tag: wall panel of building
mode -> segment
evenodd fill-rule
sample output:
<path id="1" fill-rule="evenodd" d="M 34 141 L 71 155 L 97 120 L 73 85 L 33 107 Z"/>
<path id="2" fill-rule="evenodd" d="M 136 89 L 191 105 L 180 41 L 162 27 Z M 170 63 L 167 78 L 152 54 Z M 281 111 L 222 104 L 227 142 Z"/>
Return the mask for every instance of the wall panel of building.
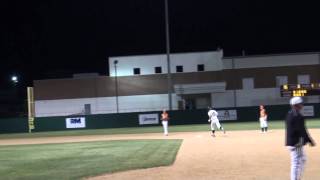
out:
<path id="1" fill-rule="evenodd" d="M 260 104 L 267 105 L 277 105 L 288 104 L 289 102 L 289 98 L 286 98 L 280 97 L 280 92 L 279 88 L 258 88 L 260 89 L 246 90 L 236 90 L 236 96 L 233 95 L 235 91 L 231 90 L 229 90 L 223 93 L 212 93 L 211 96 L 212 105 L 215 107 L 220 108 L 234 107 L 235 101 L 236 103 L 236 107 L 259 106 Z M 308 97 L 304 97 L 305 103 L 320 103 L 320 96 L 310 96 Z"/>
<path id="2" fill-rule="evenodd" d="M 249 68 L 255 68 L 272 67 L 293 66 L 310 65 L 319 64 L 319 57 L 317 53 L 311 53 L 309 54 L 301 54 L 277 55 L 259 56 L 237 57 L 233 58 L 234 60 L 234 68 L 236 69 Z"/>
<path id="3" fill-rule="evenodd" d="M 307 66 L 291 66 L 283 67 L 265 68 L 243 69 L 216 71 L 192 73 L 180 73 L 172 74 L 172 83 L 175 84 L 216 83 L 214 82 L 226 82 L 226 90 L 242 89 L 242 78 L 254 77 L 254 88 L 271 88 L 276 87 L 276 76 L 287 76 L 289 85 L 297 83 L 297 78 L 299 74 L 309 74 L 311 82 L 320 82 L 320 65 L 309 65 Z M 81 98 L 104 97 L 111 97 L 115 96 L 116 89 L 115 86 L 115 77 L 100 76 L 96 78 L 76 79 L 58 79 L 34 81 L 35 95 L 35 100 L 43 100 L 66 99 Z M 167 93 L 167 77 L 165 74 L 158 75 L 128 76 L 118 77 L 118 92 L 119 96 L 145 95 L 156 94 L 163 94 Z"/>
<path id="4" fill-rule="evenodd" d="M 91 114 L 101 114 L 116 113 L 116 97 L 98 97 L 96 98 L 84 98 L 70 99 L 48 100 L 39 100 L 35 101 L 36 117 L 62 116 L 77 115 L 84 115 L 84 108 L 85 104 L 91 104 Z M 119 113 L 128 112 L 132 112 L 155 111 L 160 111 L 164 109 L 168 109 L 168 94 L 157 94 L 153 95 L 148 95 L 126 96 L 119 96 Z M 173 109 L 176 110 L 177 108 L 177 98 L 174 93 L 172 98 L 173 102 Z"/>
<path id="5" fill-rule="evenodd" d="M 237 106 L 239 107 L 252 106 L 257 106 L 261 104 L 268 105 L 275 104 L 288 104 L 288 99 L 280 97 L 280 92 L 279 88 L 259 88 L 261 89 L 242 90 L 238 90 L 236 91 L 237 101 Z"/>
<path id="6" fill-rule="evenodd" d="M 158 55 L 148 55 L 138 56 L 116 57 L 109 57 L 109 71 L 111 77 L 115 76 L 115 70 L 114 61 L 116 60 L 118 61 L 117 68 L 117 76 L 130 76 L 134 75 L 133 72 L 133 68 L 140 68 L 141 72 L 141 75 L 146 75 L 155 74 L 154 67 L 162 67 L 162 73 L 164 74 L 168 72 L 167 67 L 167 58 L 165 54 Z M 223 69 L 222 59 L 223 55 L 223 51 L 213 51 L 211 52 L 205 52 L 183 53 L 175 53 L 170 55 L 171 61 L 171 72 L 176 73 L 176 65 L 182 65 L 184 72 L 197 72 L 197 64 L 204 64 L 205 68 L 205 71 L 219 71 Z"/>
<path id="7" fill-rule="evenodd" d="M 231 91 L 229 90 L 223 93 L 212 93 L 211 96 L 211 102 L 212 106 L 219 108 L 232 107 L 236 106 L 235 105 L 235 99 L 234 92 L 236 91 L 231 90 Z"/>
<path id="8" fill-rule="evenodd" d="M 203 108 L 208 102 L 218 108 L 230 108 L 235 107 L 257 106 L 261 104 L 269 105 L 288 104 L 288 98 L 284 98 L 280 97 L 279 83 L 279 77 L 287 77 L 285 81 L 290 84 L 294 84 L 298 83 L 298 75 L 305 75 L 313 83 L 320 83 L 320 55 L 316 53 L 258 56 L 235 57 L 222 59 L 222 52 L 185 53 L 172 55 L 172 70 L 175 72 L 175 65 L 184 65 L 184 73 L 171 73 L 173 87 L 180 85 L 187 87 L 193 87 L 196 85 L 207 87 L 201 89 L 211 89 L 204 92 L 199 91 L 190 93 L 186 96 L 180 92 L 175 92 L 180 95 L 173 94 L 173 110 L 178 108 L 177 101 L 184 102 L 185 98 L 194 98 L 196 105 Z M 36 106 L 36 113 L 37 117 L 49 116 L 62 116 L 83 113 L 85 104 L 90 104 L 92 114 L 116 113 L 116 99 L 115 97 L 118 93 L 119 107 L 120 112 L 159 111 L 168 106 L 166 64 L 166 59 L 165 55 L 149 55 L 147 56 L 121 57 L 109 58 L 111 76 L 113 71 L 113 60 L 119 60 L 118 68 L 120 77 L 117 78 L 118 91 L 116 92 L 116 78 L 105 76 L 83 78 L 40 80 L 34 82 Z M 212 93 L 215 91 L 207 84 L 213 84 L 216 83 L 225 83 L 223 91 Z M 253 78 L 253 88 L 247 89 L 243 89 L 243 78 Z M 320 103 L 320 96 L 305 97 L 306 103 Z M 141 65 L 141 73 L 145 75 L 132 76 L 133 70 L 137 65 Z M 205 64 L 205 72 L 197 72 L 197 64 Z M 162 66 L 162 74 L 154 74 L 154 67 Z M 208 96 L 208 101 L 202 97 Z"/>

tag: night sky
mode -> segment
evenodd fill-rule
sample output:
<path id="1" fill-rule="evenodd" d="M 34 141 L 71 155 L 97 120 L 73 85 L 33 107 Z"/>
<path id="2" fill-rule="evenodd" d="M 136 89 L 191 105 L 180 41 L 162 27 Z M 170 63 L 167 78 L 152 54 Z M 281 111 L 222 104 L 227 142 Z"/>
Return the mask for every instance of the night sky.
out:
<path id="1" fill-rule="evenodd" d="M 22 87 L 32 84 L 32 80 L 38 79 L 71 77 L 73 73 L 97 72 L 108 75 L 106 56 L 120 56 L 142 54 L 165 53 L 164 0 L 95 0 L 91 1 L 77 0 L 29 0 L 6 0 L 0 2 L 1 25 L 0 29 L 1 37 L 0 57 L 1 61 L 0 71 L 1 79 L 1 88 L 8 85 L 11 74 L 18 74 Z M 253 0 L 225 0 L 221 1 L 209 0 L 169 0 L 171 44 L 172 52 L 205 51 L 214 50 L 218 47 L 223 48 L 226 56 L 241 55 L 241 51 L 245 50 L 247 54 L 257 54 L 320 51 L 319 3 L 306 1 L 298 3 L 291 1 Z"/>

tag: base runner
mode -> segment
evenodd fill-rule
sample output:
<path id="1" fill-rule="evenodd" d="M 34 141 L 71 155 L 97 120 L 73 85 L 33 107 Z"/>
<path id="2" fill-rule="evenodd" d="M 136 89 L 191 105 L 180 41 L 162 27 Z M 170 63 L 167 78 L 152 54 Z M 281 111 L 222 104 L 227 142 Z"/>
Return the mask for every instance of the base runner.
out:
<path id="1" fill-rule="evenodd" d="M 225 131 L 223 127 L 221 125 L 218 118 L 218 112 L 213 109 L 213 107 L 208 107 L 209 111 L 208 110 L 208 115 L 209 117 L 208 122 L 211 122 L 211 127 L 210 125 L 212 133 L 211 135 L 214 137 L 215 137 L 215 126 L 219 129 L 223 131 L 225 134 Z"/>
<path id="2" fill-rule="evenodd" d="M 260 116 L 259 118 L 261 130 L 262 133 L 266 133 L 268 130 L 267 115 L 266 111 L 263 105 L 260 105 Z"/>

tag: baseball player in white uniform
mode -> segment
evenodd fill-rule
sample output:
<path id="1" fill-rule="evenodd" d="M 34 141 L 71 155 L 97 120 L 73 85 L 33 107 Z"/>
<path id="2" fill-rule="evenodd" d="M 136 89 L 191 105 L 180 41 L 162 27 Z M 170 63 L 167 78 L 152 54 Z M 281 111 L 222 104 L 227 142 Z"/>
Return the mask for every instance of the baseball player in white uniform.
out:
<path id="1" fill-rule="evenodd" d="M 209 123 L 210 121 L 211 125 L 212 136 L 215 137 L 215 126 L 219 129 L 223 131 L 225 134 L 225 131 L 223 127 L 221 125 L 218 118 L 218 112 L 213 109 L 212 107 L 208 107 L 209 111 L 208 112 L 209 119 L 208 120 Z"/>
<path id="2" fill-rule="evenodd" d="M 268 130 L 267 115 L 267 113 L 263 105 L 260 105 L 260 115 L 259 122 L 260 120 L 261 133 L 266 133 Z"/>
<path id="3" fill-rule="evenodd" d="M 168 136 L 168 126 L 169 116 L 165 109 L 164 109 L 162 114 L 161 115 L 161 119 L 164 131 L 164 135 L 167 136 Z"/>

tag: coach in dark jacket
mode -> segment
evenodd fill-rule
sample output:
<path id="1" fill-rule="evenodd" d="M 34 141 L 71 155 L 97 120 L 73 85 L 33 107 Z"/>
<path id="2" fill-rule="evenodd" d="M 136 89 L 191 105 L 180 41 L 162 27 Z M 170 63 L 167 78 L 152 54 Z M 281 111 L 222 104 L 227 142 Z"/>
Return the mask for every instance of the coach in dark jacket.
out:
<path id="1" fill-rule="evenodd" d="M 286 119 L 286 145 L 288 148 L 290 152 L 291 158 L 291 180 L 297 180 L 301 179 L 302 174 L 304 167 L 305 162 L 306 160 L 306 156 L 303 150 L 303 146 L 308 143 L 312 146 L 316 145 L 315 144 L 311 137 L 309 135 L 306 129 L 305 124 L 305 120 L 302 114 L 301 115 L 301 111 L 303 107 L 303 101 L 301 97 L 293 97 L 290 101 L 291 109 L 288 113 Z"/>
<path id="2" fill-rule="evenodd" d="M 286 146 L 299 146 L 304 145 L 308 143 L 313 143 L 313 142 L 309 136 L 305 126 L 305 120 L 301 113 L 300 114 L 299 110 L 293 108 L 288 112 L 286 120 Z"/>

